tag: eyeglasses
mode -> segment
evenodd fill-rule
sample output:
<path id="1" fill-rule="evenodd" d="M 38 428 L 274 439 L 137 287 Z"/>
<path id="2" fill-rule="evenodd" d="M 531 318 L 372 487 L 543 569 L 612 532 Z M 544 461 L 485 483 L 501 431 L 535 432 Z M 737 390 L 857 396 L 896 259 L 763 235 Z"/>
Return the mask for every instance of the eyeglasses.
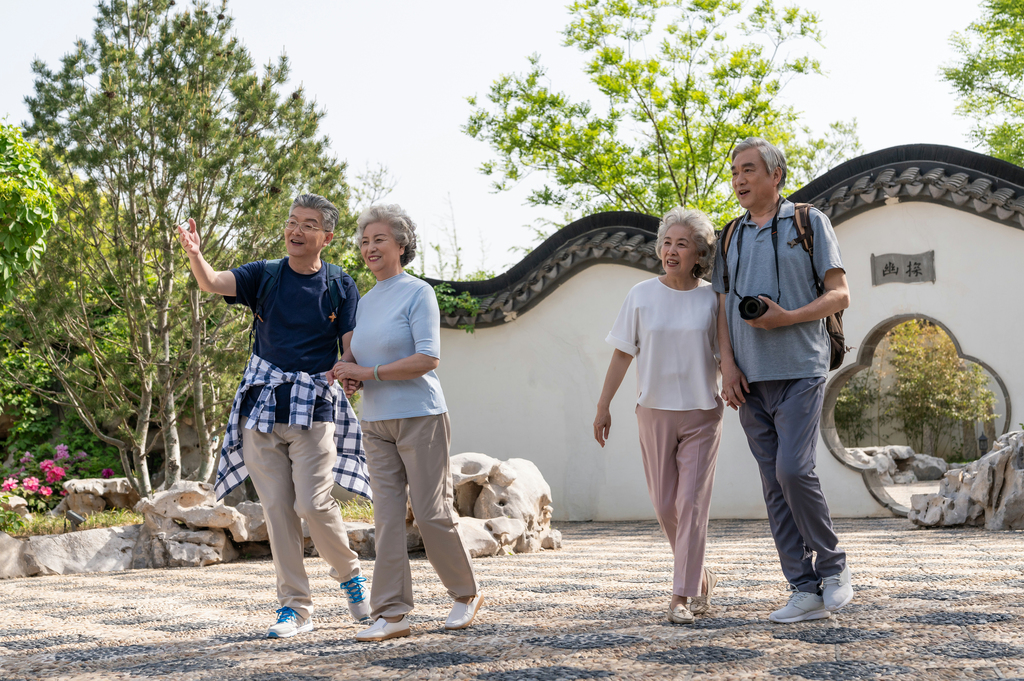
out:
<path id="1" fill-rule="evenodd" d="M 314 224 L 310 223 L 300 223 L 293 219 L 290 219 L 285 222 L 285 229 L 293 231 L 297 229 L 301 231 L 304 234 L 308 234 L 322 231 L 326 231 Z"/>

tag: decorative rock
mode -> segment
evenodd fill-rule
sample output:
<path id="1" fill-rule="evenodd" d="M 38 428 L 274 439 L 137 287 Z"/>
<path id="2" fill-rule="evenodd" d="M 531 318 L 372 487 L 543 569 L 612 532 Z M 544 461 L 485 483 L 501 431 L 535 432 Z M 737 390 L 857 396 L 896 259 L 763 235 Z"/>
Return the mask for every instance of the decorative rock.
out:
<path id="1" fill-rule="evenodd" d="M 539 551 L 544 548 L 561 548 L 561 534 L 550 528 L 551 508 L 551 490 L 536 465 L 525 459 L 512 459 L 501 461 L 480 453 L 462 453 L 451 458 L 451 470 L 455 492 L 455 509 L 463 518 L 482 519 L 492 521 L 484 524 L 469 522 L 464 524 L 464 534 L 473 544 L 471 555 L 496 555 L 505 547 L 520 553 Z M 490 541 L 483 536 L 483 531 L 491 534 Z"/>
<path id="2" fill-rule="evenodd" d="M 883 485 L 889 485 L 894 484 L 893 475 L 897 474 L 897 467 L 893 459 L 886 452 L 879 452 L 872 457 L 872 461 Z"/>
<path id="3" fill-rule="evenodd" d="M 909 446 L 889 445 L 884 448 L 884 452 L 895 461 L 900 461 L 913 458 L 915 454 L 914 450 Z"/>
<path id="4" fill-rule="evenodd" d="M 459 522 L 459 531 L 465 546 L 472 557 L 494 556 L 501 552 L 501 545 L 497 538 L 487 528 L 487 520 L 470 517 L 460 517 Z"/>
<path id="5" fill-rule="evenodd" d="M 8 501 L 6 502 L 0 502 L 0 510 L 9 511 L 13 511 L 21 517 L 25 518 L 31 516 L 27 506 L 27 500 L 17 495 L 7 495 Z"/>
<path id="6" fill-rule="evenodd" d="M 195 482 L 181 482 L 169 489 L 142 500 L 136 505 L 135 510 L 145 516 L 144 529 L 133 552 L 132 567 L 193 567 L 231 561 L 237 556 L 237 551 L 222 528 L 228 528 L 236 542 L 248 541 L 249 517 L 233 508 L 215 502 L 212 485 Z"/>
<path id="7" fill-rule="evenodd" d="M 82 515 L 88 515 L 110 508 L 133 508 L 140 501 L 140 496 L 131 486 L 126 477 L 105 479 L 75 479 L 66 481 L 63 486 L 68 494 L 62 502 L 65 509 L 71 510 Z"/>
<path id="8" fill-rule="evenodd" d="M 261 503 L 249 501 L 243 501 L 233 508 L 247 518 L 246 529 L 247 541 L 252 542 L 270 541 L 266 526 L 265 518 Z"/>
<path id="9" fill-rule="evenodd" d="M 910 468 L 917 480 L 922 481 L 927 481 L 940 480 L 948 469 L 948 465 L 944 459 L 924 454 L 916 454 L 911 460 Z"/>
<path id="10" fill-rule="evenodd" d="M 1024 433 L 1017 431 L 997 439 L 998 448 L 963 468 L 947 470 L 941 479 L 938 493 L 929 495 L 913 495 L 909 520 L 920 526 L 982 525 L 991 530 L 1009 530 L 1024 529 Z"/>
<path id="11" fill-rule="evenodd" d="M 8 579 L 28 576 L 25 570 L 22 558 L 26 542 L 19 540 L 4 533 L 0 532 L 0 579 Z"/>
<path id="12" fill-rule="evenodd" d="M 150 498 L 142 500 L 135 506 L 135 510 L 147 516 L 158 516 L 183 523 L 191 530 L 206 528 L 229 529 L 235 541 L 242 542 L 249 540 L 248 533 L 249 518 L 233 508 L 216 502 L 212 485 L 205 483 L 183 481 L 165 491 L 156 493 Z"/>
<path id="13" fill-rule="evenodd" d="M 94 572 L 104 572 L 129 569 L 131 565 L 132 551 L 140 534 L 141 524 L 123 527 L 102 528 L 63 534 L 30 537 L 24 545 L 22 559 L 27 576 Z"/>
<path id="14" fill-rule="evenodd" d="M 901 471 L 892 476 L 893 484 L 913 484 L 919 481 L 912 470 L 908 470 L 906 471 Z"/>

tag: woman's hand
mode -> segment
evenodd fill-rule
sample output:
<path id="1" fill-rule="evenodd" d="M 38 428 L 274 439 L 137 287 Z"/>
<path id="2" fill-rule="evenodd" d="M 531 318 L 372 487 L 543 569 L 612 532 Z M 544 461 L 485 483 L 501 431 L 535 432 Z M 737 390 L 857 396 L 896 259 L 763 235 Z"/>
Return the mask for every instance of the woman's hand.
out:
<path id="1" fill-rule="evenodd" d="M 329 383 L 335 380 L 342 382 L 342 387 L 345 388 L 345 381 L 350 380 L 361 384 L 362 381 L 374 378 L 372 368 L 362 367 L 352 362 L 338 361 L 327 374 L 327 379 Z"/>
<path id="2" fill-rule="evenodd" d="M 726 404 L 736 410 L 745 402 L 744 392 L 749 393 L 750 391 L 749 385 L 745 376 L 734 361 L 725 361 L 724 357 L 721 363 L 721 367 L 723 382 L 723 389 L 721 395 Z"/>
<path id="3" fill-rule="evenodd" d="M 604 447 L 610 431 L 611 423 L 611 417 L 608 405 L 599 404 L 597 410 L 597 415 L 593 424 L 594 430 L 594 437 L 600 446 Z"/>
<path id="4" fill-rule="evenodd" d="M 354 393 L 363 388 L 363 384 L 362 381 L 356 381 L 352 379 L 342 379 L 342 388 L 347 398 L 351 398 Z"/>

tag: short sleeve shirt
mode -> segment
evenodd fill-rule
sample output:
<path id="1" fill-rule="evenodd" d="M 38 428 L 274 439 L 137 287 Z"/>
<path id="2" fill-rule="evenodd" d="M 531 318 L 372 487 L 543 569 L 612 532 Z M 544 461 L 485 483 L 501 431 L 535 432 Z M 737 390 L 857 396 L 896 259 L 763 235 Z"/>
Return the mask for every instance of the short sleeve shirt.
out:
<path id="1" fill-rule="evenodd" d="M 311 374 L 328 371 L 338 359 L 341 337 L 354 329 L 359 297 L 357 287 L 349 275 L 343 273 L 342 282 L 343 299 L 338 310 L 334 309 L 328 288 L 326 263 L 322 262 L 318 272 L 308 275 L 296 273 L 285 258 L 282 262 L 278 281 L 261 311 L 262 322 L 257 319 L 253 353 L 286 372 L 301 371 Z M 258 292 L 267 261 L 260 259 L 232 270 L 236 281 L 236 296 L 224 298 L 230 304 L 244 304 L 255 310 Z M 291 384 L 285 384 L 275 390 L 276 402 L 275 423 L 288 423 Z M 315 402 L 313 421 L 333 421 L 333 407 L 321 397 Z M 249 389 L 242 402 L 241 415 L 247 417 L 255 405 L 262 387 Z"/>
<path id="2" fill-rule="evenodd" d="M 440 359 L 440 313 L 435 293 L 428 283 L 404 272 L 375 284 L 362 299 L 356 315 L 356 327 L 351 340 L 351 350 L 357 363 L 365 367 L 387 364 L 419 353 Z M 361 418 L 367 422 L 435 415 L 448 412 L 439 380 L 434 370 L 422 376 L 408 380 L 364 381 Z"/>
<path id="3" fill-rule="evenodd" d="M 730 286 L 725 306 L 732 348 L 736 363 L 749 382 L 803 378 L 826 377 L 829 371 L 830 346 L 823 319 L 769 330 L 754 328 L 739 316 L 740 297 L 765 295 L 778 302 L 783 309 L 794 310 L 809 304 L 818 297 L 810 257 L 800 244 L 788 245 L 797 237 L 794 203 L 784 199 L 780 208 L 778 224 L 778 273 L 777 277 L 769 222 L 765 225 L 755 225 L 747 214 L 737 226 L 728 249 L 727 262 L 723 261 L 721 247 L 717 249 L 712 281 L 715 293 L 725 293 L 723 273 L 728 267 Z M 838 241 L 829 220 L 813 207 L 808 214 L 813 234 L 814 266 L 822 281 L 829 270 L 843 268 Z"/>
<path id="4" fill-rule="evenodd" d="M 631 289 L 606 340 L 613 347 L 637 358 L 638 404 L 647 408 L 674 411 L 715 409 L 718 391 L 719 375 L 717 356 L 717 297 L 711 286 L 701 279 L 697 287 L 689 291 L 681 291 L 669 288 L 656 277 L 638 284 Z"/>

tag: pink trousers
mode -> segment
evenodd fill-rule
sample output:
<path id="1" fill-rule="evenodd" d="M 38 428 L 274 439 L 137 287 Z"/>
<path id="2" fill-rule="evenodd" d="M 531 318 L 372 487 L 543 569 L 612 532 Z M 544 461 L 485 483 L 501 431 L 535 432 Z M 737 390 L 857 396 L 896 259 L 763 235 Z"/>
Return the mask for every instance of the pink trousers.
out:
<path id="1" fill-rule="evenodd" d="M 710 503 L 717 457 L 721 438 L 724 404 L 719 397 L 716 408 L 708 410 L 673 411 L 636 407 L 642 455 L 649 492 L 659 522 L 668 539 L 674 555 L 673 595 L 692 597 L 701 595 L 703 568 Z"/>

